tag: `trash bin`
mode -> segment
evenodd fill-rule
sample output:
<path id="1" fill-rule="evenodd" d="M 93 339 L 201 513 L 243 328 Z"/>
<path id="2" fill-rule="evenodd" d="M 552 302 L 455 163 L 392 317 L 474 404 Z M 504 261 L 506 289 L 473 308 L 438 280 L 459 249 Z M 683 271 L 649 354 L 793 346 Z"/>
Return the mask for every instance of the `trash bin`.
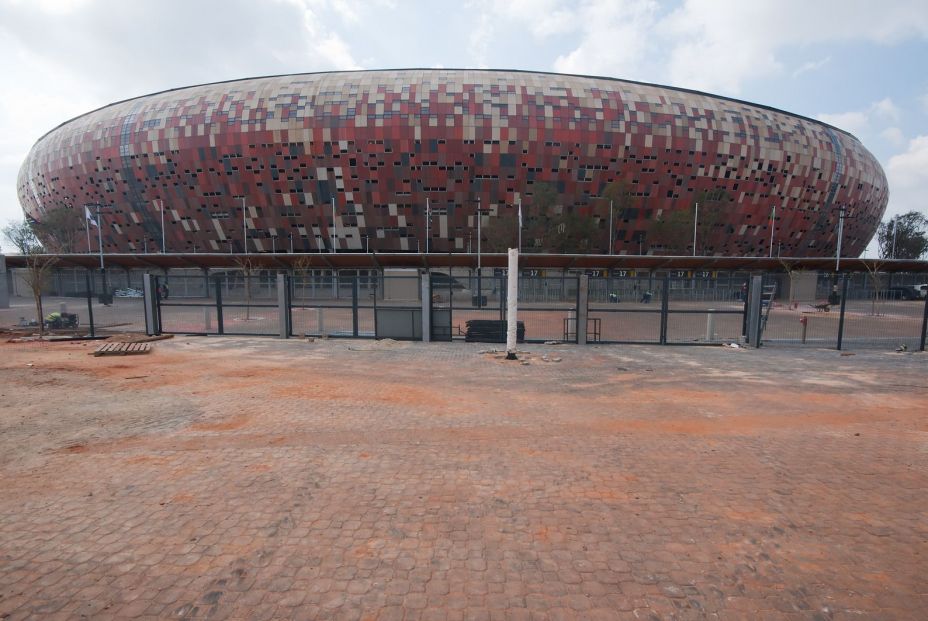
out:
<path id="1" fill-rule="evenodd" d="M 113 304 L 113 295 L 108 293 L 101 293 L 98 297 L 98 301 L 99 303 L 107 306 Z"/>

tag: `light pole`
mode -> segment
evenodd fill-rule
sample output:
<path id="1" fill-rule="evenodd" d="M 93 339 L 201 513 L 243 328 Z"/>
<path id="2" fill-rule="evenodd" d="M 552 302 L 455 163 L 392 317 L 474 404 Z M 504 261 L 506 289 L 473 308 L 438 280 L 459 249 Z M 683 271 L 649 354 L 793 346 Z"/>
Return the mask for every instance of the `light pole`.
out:
<path id="1" fill-rule="evenodd" d="M 291 255 L 293 252 L 293 240 L 292 231 L 288 233 L 289 239 L 289 251 Z"/>
<path id="2" fill-rule="evenodd" d="M 247 219 L 246 196 L 241 197 L 242 202 L 243 216 L 243 228 L 244 250 L 245 254 L 248 254 L 247 233 Z"/>
<path id="3" fill-rule="evenodd" d="M 695 257 L 697 253 L 696 248 L 697 234 L 698 212 L 698 201 L 695 204 L 694 226 L 693 235 L 693 256 Z"/>
<path id="4" fill-rule="evenodd" d="M 896 235 L 898 222 L 898 215 L 893 221 L 893 234 L 892 239 L 891 258 L 895 260 Z"/>
<path id="5" fill-rule="evenodd" d="M 426 250 L 426 254 L 430 253 L 429 252 L 430 246 L 430 202 L 428 196 L 426 199 L 426 245 L 425 243 Z"/>
<path id="6" fill-rule="evenodd" d="M 522 199 L 520 194 L 518 201 L 518 245 L 517 245 L 519 253 L 521 254 L 522 226 L 523 228 L 522 203 Z"/>
<path id="7" fill-rule="evenodd" d="M 163 199 L 158 199 L 160 215 L 161 223 L 162 242 L 161 246 L 161 250 L 162 254 L 166 252 L 166 240 L 164 220 L 164 203 Z"/>
<path id="8" fill-rule="evenodd" d="M 272 254 L 276 254 L 276 243 L 277 235 L 273 235 L 272 238 Z"/>
<path id="9" fill-rule="evenodd" d="M 332 221 L 332 229 L 330 233 L 331 252 L 337 252 L 336 245 L 335 226 L 336 222 L 335 199 L 333 195 L 331 199 Z"/>

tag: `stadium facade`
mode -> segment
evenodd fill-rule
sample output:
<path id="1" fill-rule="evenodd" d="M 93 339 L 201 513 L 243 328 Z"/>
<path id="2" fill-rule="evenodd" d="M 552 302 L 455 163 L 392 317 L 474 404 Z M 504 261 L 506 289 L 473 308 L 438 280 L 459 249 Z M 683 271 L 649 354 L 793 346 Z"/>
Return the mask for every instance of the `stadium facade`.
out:
<path id="1" fill-rule="evenodd" d="M 163 248 L 169 252 L 242 252 L 255 252 L 408 251 L 463 252 L 476 250 L 479 211 L 484 252 L 515 245 L 521 212 L 523 247 L 532 252 L 754 256 L 834 256 L 841 212 L 845 214 L 842 256 L 857 256 L 872 237 L 888 202 L 887 180 L 878 162 L 854 136 L 826 124 L 764 106 L 693 91 L 613 79 L 514 71 L 440 70 L 389 70 L 289 75 L 239 80 L 177 89 L 115 103 L 66 122 L 37 141 L 20 170 L 17 191 L 26 216 L 40 222 L 54 210 L 71 209 L 83 219 L 85 205 L 102 205 L 104 252 L 146 252 Z M 70 251 L 88 251 L 82 229 Z M 97 251 L 96 231 L 89 250 Z"/>

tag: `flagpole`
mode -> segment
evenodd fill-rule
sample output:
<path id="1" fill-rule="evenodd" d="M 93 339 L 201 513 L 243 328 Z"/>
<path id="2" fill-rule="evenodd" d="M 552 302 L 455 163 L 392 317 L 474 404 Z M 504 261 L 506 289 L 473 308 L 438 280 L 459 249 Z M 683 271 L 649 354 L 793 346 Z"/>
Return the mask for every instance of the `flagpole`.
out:
<path id="1" fill-rule="evenodd" d="M 85 205 L 85 217 L 84 221 L 85 225 L 87 240 L 87 252 L 89 255 L 92 251 L 90 238 L 89 225 L 87 214 L 88 210 Z"/>
<path id="2" fill-rule="evenodd" d="M 430 253 L 429 252 L 430 240 L 430 207 L 429 196 L 426 199 L 426 245 L 425 243 L 426 250 L 426 254 Z"/>
<path id="3" fill-rule="evenodd" d="M 774 236 L 775 218 L 775 203 L 772 208 L 771 222 L 770 227 L 771 227 L 770 242 L 769 252 L 768 257 L 772 257 L 773 241 Z"/>
<path id="4" fill-rule="evenodd" d="M 99 255 L 100 261 L 100 266 L 101 272 L 104 272 L 103 248 L 102 245 L 102 218 L 99 203 L 95 206 L 96 210 L 97 219 L 96 223 L 98 230 Z M 104 277 L 104 286 L 105 284 L 105 275 Z"/>
<path id="5" fill-rule="evenodd" d="M 520 195 L 518 202 L 518 250 L 520 254 L 521 252 L 522 226 L 523 226 L 522 211 L 522 200 Z"/>

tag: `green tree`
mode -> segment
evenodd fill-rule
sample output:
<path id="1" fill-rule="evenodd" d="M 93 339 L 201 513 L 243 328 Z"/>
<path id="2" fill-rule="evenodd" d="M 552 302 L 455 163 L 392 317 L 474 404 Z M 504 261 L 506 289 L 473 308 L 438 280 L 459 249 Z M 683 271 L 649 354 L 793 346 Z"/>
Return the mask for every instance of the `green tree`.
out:
<path id="1" fill-rule="evenodd" d="M 918 259 L 928 254 L 928 218 L 917 211 L 912 211 L 904 214 L 898 215 L 879 225 L 877 236 L 879 247 L 880 258 L 911 259 Z"/>
<path id="2" fill-rule="evenodd" d="M 27 220 L 10 222 L 2 228 L 2 235 L 7 239 L 20 254 L 25 255 L 38 254 L 42 253 L 43 248 L 32 227 Z"/>

